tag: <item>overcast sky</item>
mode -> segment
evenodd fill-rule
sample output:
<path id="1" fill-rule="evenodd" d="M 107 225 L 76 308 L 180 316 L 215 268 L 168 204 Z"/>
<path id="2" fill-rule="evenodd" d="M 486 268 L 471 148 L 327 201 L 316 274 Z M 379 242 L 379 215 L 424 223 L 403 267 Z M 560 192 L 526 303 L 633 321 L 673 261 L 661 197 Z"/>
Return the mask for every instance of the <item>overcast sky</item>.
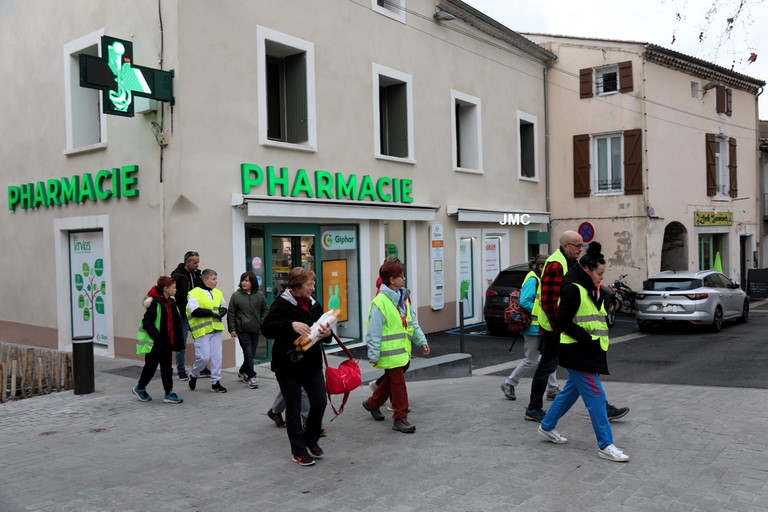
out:
<path id="1" fill-rule="evenodd" d="M 641 0 L 608 2 L 597 0 L 463 0 L 467 3 L 516 32 L 537 32 L 553 34 L 647 42 L 715 63 L 726 68 L 768 82 L 768 0 L 746 0 L 748 15 L 734 25 L 731 40 L 717 45 L 738 0 Z M 768 91 L 759 97 L 760 119 L 768 119 Z M 714 4 L 718 9 L 708 29 L 706 25 L 705 15 Z M 757 62 L 748 64 L 747 59 L 752 51 L 758 54 Z M 704 43 L 699 43 L 698 36 L 704 30 Z M 681 21 L 677 20 L 676 13 L 680 13 Z"/>

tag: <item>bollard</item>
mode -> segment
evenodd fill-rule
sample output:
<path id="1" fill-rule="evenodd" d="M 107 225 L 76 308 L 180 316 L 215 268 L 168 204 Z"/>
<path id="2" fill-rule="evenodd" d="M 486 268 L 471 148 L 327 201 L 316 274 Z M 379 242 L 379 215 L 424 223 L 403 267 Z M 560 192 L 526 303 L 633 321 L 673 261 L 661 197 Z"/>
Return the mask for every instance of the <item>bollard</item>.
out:
<path id="1" fill-rule="evenodd" d="M 78 336 L 72 338 L 73 346 L 73 367 L 74 395 L 94 393 L 94 351 L 93 336 Z"/>
<path id="2" fill-rule="evenodd" d="M 459 353 L 465 353 L 464 324 L 464 306 L 463 301 L 459 301 L 459 334 L 460 348 Z"/>

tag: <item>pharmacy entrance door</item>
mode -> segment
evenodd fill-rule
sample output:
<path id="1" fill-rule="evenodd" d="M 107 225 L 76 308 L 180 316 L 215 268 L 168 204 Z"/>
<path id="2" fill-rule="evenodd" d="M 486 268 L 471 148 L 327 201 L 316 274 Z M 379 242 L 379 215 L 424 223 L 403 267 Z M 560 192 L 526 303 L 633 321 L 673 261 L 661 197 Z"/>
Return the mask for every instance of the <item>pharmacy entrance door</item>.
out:
<path id="1" fill-rule="evenodd" d="M 315 241 L 319 239 L 318 226 L 312 225 L 273 224 L 266 227 L 265 238 L 267 242 L 266 260 L 265 264 L 267 271 L 265 276 L 266 280 L 265 292 L 269 305 L 285 288 L 285 281 L 290 270 L 295 267 L 302 267 L 316 273 L 317 257 L 318 252 Z M 317 275 L 315 298 L 322 303 L 321 293 L 322 289 L 321 276 Z"/>

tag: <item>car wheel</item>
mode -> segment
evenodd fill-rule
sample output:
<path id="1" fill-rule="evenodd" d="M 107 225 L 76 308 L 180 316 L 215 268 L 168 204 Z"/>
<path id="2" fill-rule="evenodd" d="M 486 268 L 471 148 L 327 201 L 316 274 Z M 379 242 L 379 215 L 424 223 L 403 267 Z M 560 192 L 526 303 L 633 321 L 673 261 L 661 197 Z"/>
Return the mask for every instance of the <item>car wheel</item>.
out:
<path id="1" fill-rule="evenodd" d="M 610 300 L 606 306 L 606 312 L 607 314 L 606 319 L 608 327 L 612 327 L 615 323 L 617 303 L 615 300 Z"/>
<path id="2" fill-rule="evenodd" d="M 749 311 L 749 301 L 745 299 L 744 303 L 741 316 L 738 319 L 739 323 L 747 323 L 748 319 Z"/>
<path id="3" fill-rule="evenodd" d="M 642 333 L 650 333 L 651 331 L 651 323 L 647 321 L 642 321 L 638 320 L 638 327 Z"/>
<path id="4" fill-rule="evenodd" d="M 717 306 L 715 312 L 713 316 L 713 321 L 711 327 L 712 332 L 720 332 L 722 328 L 723 324 L 723 314 L 721 306 Z"/>

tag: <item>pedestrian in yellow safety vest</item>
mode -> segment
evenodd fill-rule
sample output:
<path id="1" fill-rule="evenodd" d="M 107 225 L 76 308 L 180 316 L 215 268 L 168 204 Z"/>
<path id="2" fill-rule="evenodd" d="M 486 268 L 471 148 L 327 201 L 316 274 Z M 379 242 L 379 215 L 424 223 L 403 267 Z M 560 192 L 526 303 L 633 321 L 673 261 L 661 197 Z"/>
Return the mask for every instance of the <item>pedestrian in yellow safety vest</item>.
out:
<path id="1" fill-rule="evenodd" d="M 195 360 L 189 375 L 190 379 L 188 383 L 191 390 L 195 389 L 200 373 L 210 361 L 211 371 L 211 392 L 227 393 L 227 389 L 221 385 L 222 349 L 222 333 L 224 326 L 221 318 L 227 314 L 226 303 L 220 290 L 216 289 L 217 281 L 217 272 L 211 269 L 205 269 L 202 273 L 203 286 L 196 287 L 189 292 L 187 304 L 187 316 L 191 333 L 194 339 L 195 355 Z"/>

